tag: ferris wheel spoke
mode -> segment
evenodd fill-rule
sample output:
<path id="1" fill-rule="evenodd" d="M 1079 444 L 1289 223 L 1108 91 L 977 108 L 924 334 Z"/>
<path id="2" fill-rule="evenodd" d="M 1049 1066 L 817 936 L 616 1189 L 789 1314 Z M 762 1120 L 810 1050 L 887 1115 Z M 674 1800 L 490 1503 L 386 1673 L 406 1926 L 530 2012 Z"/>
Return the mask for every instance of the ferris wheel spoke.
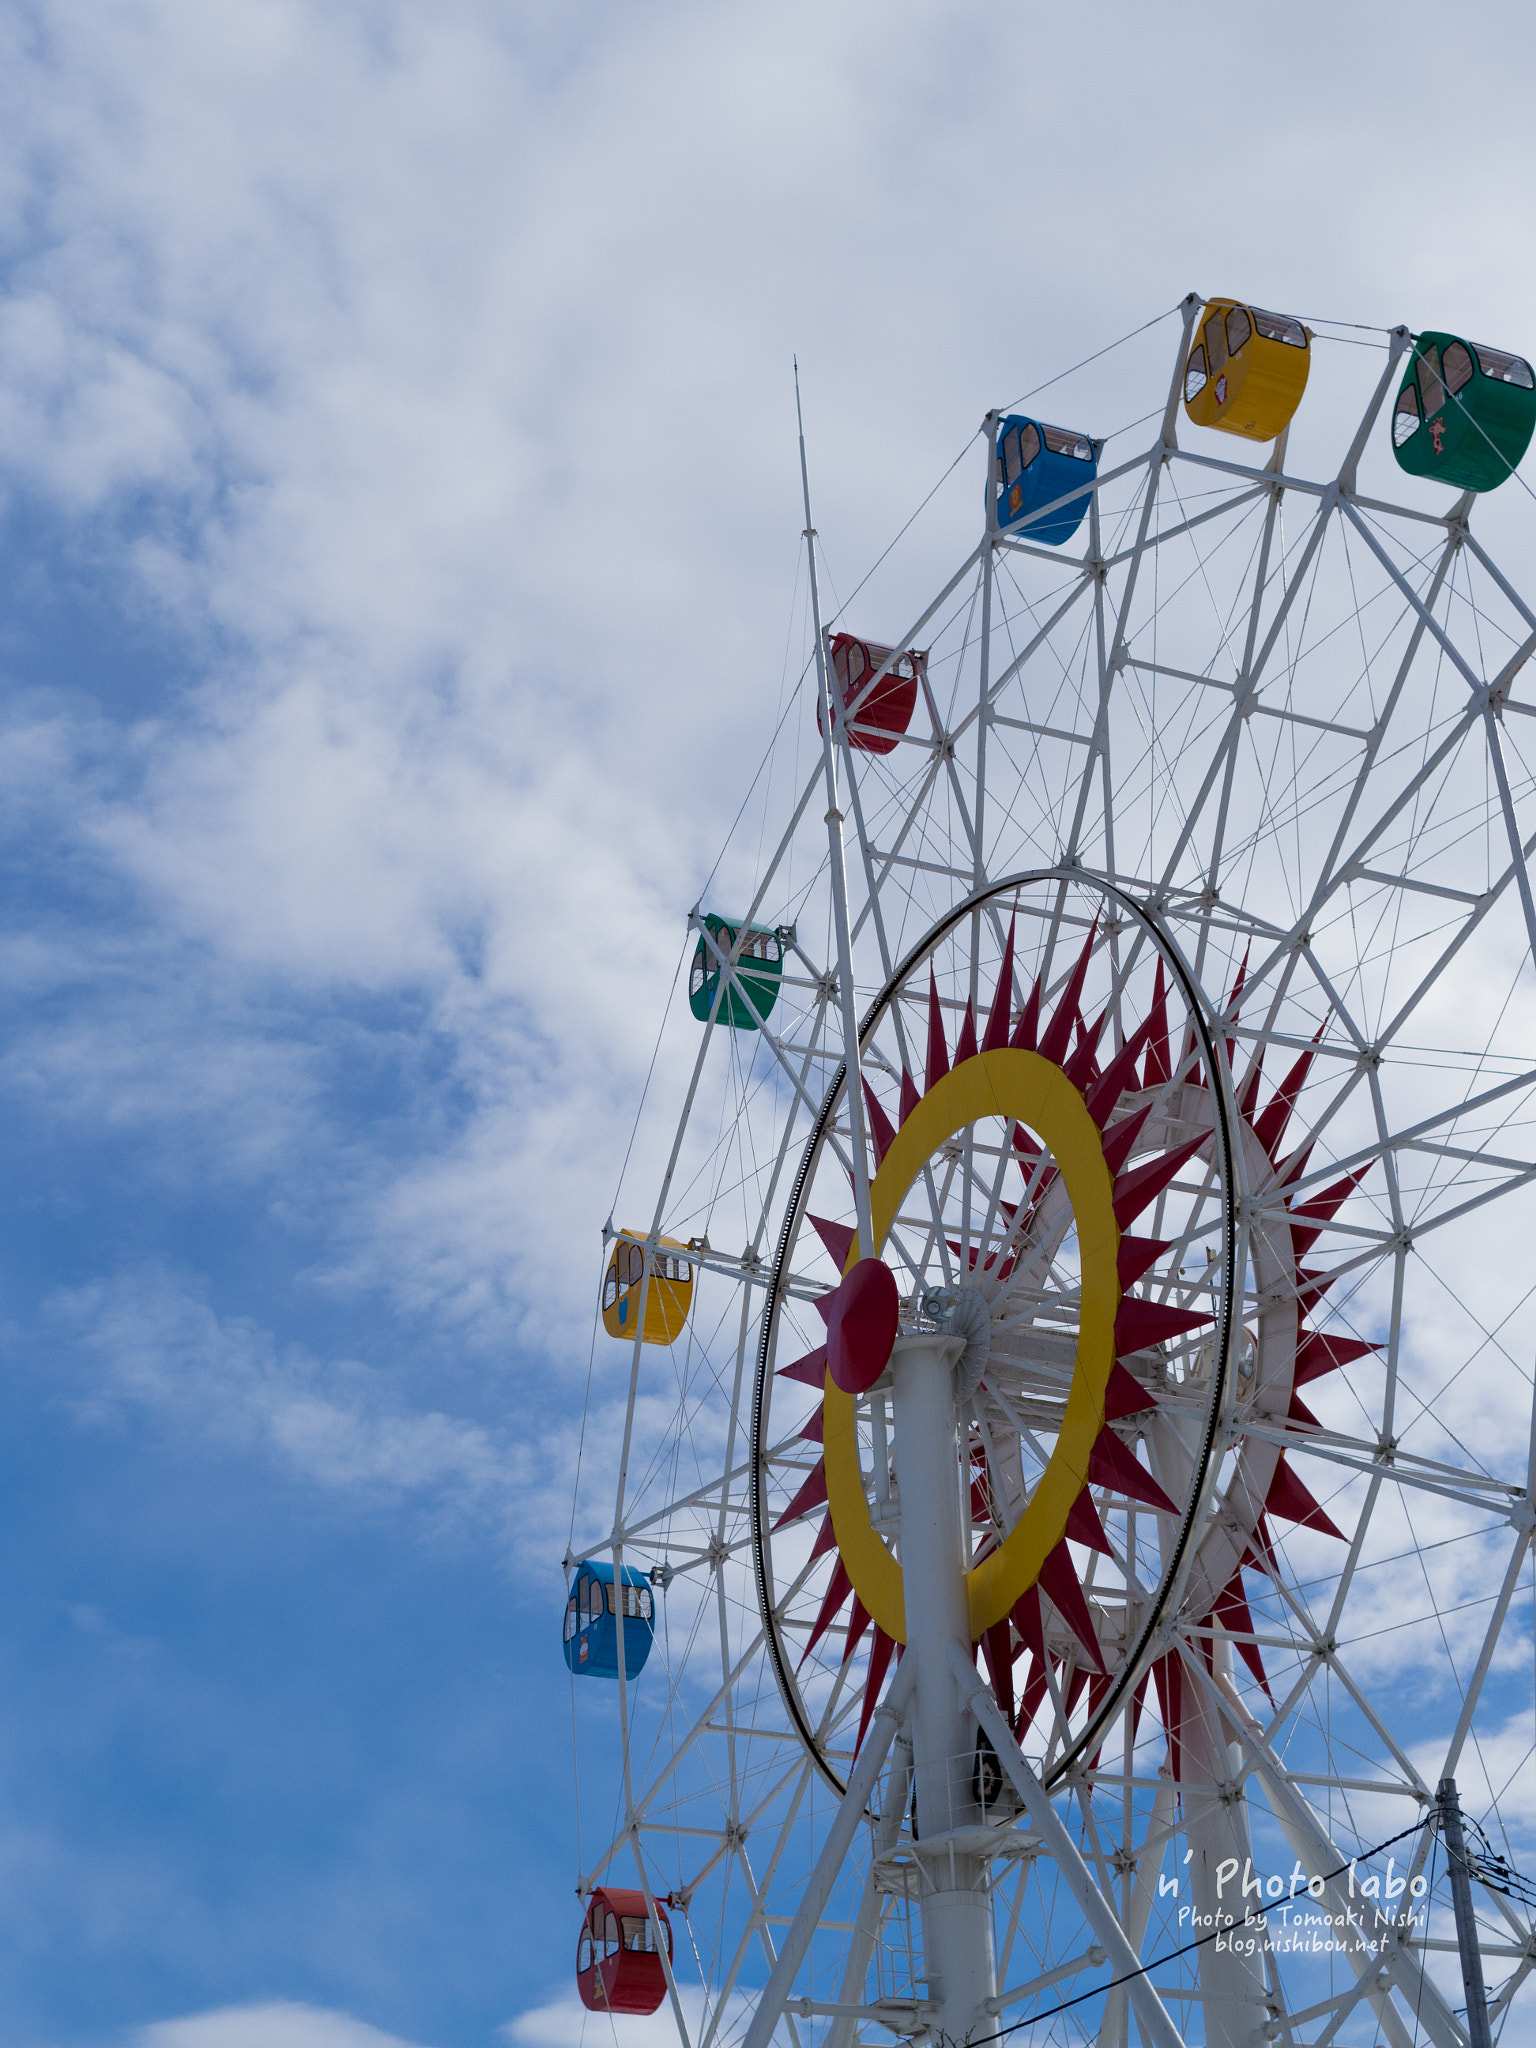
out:
<path id="1" fill-rule="evenodd" d="M 866 895 L 864 906 L 853 919 L 851 933 L 856 939 L 866 915 L 872 917 L 880 958 L 882 978 L 889 978 L 893 962 L 888 932 L 879 897 L 879 886 L 875 874 L 875 852 L 866 821 L 859 776 L 849 749 L 845 754 L 845 777 L 855 824 L 855 833 L 864 875 Z M 929 780 L 937 764 L 931 762 Z"/>
<path id="2" fill-rule="evenodd" d="M 1098 588 L 1094 580 L 1086 570 L 1038 626 L 1020 651 L 1012 656 L 994 679 L 989 676 L 982 703 L 965 714 L 956 724 L 949 738 L 957 741 L 979 720 L 985 717 L 991 720 L 998 717 L 993 708 L 1005 689 L 1022 673 L 1026 665 L 1050 640 L 1056 629 L 1089 590 Z M 1021 729 L 1033 729 L 1024 724 Z"/>
<path id="3" fill-rule="evenodd" d="M 1271 1427 L 1250 1420 L 1245 1433 L 1256 1440 L 1276 1443 L 1345 1469 L 1369 1475 L 1385 1467 L 1395 1484 L 1450 1500 L 1464 1506 L 1508 1518 L 1511 1504 L 1525 1499 L 1525 1488 L 1484 1474 L 1465 1473 L 1405 1451 L 1398 1445 L 1388 1446 L 1304 1430 Z"/>
<path id="4" fill-rule="evenodd" d="M 1530 958 L 1536 962 L 1536 903 L 1527 866 L 1526 848 L 1521 839 L 1497 720 L 1491 705 L 1484 705 L 1483 720 L 1489 757 L 1494 772 L 1502 815 L 1508 836 L 1511 865 L 1517 884 L 1526 927 Z"/>
<path id="5" fill-rule="evenodd" d="M 1461 1709 L 1447 1747 L 1444 1773 L 1452 1776 L 1458 1767 L 1464 1747 L 1472 1731 L 1473 1721 L 1500 1637 L 1532 1545 L 1532 1535 L 1524 1531 L 1512 1547 L 1510 1558 L 1476 1663 L 1464 1689 Z"/>
<path id="6" fill-rule="evenodd" d="M 748 1838 L 774 1808 L 788 1801 L 779 1828 L 780 1846 L 774 1857 L 775 1863 L 808 1789 L 809 1766 L 802 1757 L 770 1783 L 757 1804 L 744 1813 L 728 1813 L 721 1827 L 708 1829 L 678 1829 L 658 1821 L 645 1824 L 647 1833 L 677 1833 L 714 1841 L 717 1846 L 681 1888 L 687 1895 L 696 1892 L 723 1864 L 736 1859 L 753 1894 L 756 1909 L 761 1905 L 745 1845 Z M 722 1981 L 721 1990 L 728 1993 L 741 1959 L 740 1951 Z"/>
<path id="7" fill-rule="evenodd" d="M 1163 887 L 1171 886 L 1194 840 L 1195 832 L 1213 791 L 1220 785 L 1223 792 L 1211 857 L 1207 864 L 1206 888 L 1214 888 L 1219 859 L 1219 838 L 1224 829 L 1226 804 L 1250 705 L 1295 602 L 1307 584 L 1308 575 L 1320 551 L 1331 511 L 1326 506 L 1317 516 L 1297 568 L 1288 579 L 1259 652 L 1248 660 L 1245 672 L 1234 679 L 1232 689 L 1233 705 L 1223 734 L 1160 872 Z"/>
<path id="8" fill-rule="evenodd" d="M 1252 471 L 1239 471 L 1246 485 L 1198 513 L 1186 514 L 1171 526 L 1161 527 L 1150 537 L 1159 548 L 1199 530 L 1203 526 L 1253 505 L 1272 491 L 1273 487 L 1267 479 L 1261 483 L 1252 483 Z M 1134 558 L 1138 550 L 1133 546 L 1107 555 L 1103 559 L 1103 567 L 1108 570 L 1119 568 Z M 1198 681 L 1204 678 L 1190 676 L 1187 680 Z"/>
<path id="9" fill-rule="evenodd" d="M 1510 584 L 1467 525 L 1463 533 L 1463 544 L 1530 630 L 1530 635 L 1512 662 L 1512 669 L 1517 669 L 1536 647 L 1536 615 Z M 1454 513 L 1448 517 L 1448 526 L 1456 519 Z"/>
<path id="10" fill-rule="evenodd" d="M 713 1716 L 730 1699 L 744 1672 L 755 1664 L 763 1649 L 764 1635 L 761 1629 L 742 1652 L 733 1668 L 693 1725 L 678 1741 L 678 1745 L 656 1776 L 634 1801 L 630 1817 L 632 1824 L 644 1824 L 645 1817 L 660 1798 L 666 1785 L 674 1778 L 691 1750 L 703 1737 Z M 622 1835 L 605 1854 L 604 1861 L 596 1866 L 590 1876 L 599 1874 L 623 1843 Z"/>
<path id="11" fill-rule="evenodd" d="M 1233 687 L 1234 708 L 1245 706 L 1253 691 L 1255 678 L 1255 645 L 1268 578 L 1270 553 L 1279 509 L 1278 491 L 1270 486 L 1257 558 L 1253 575 L 1246 636 Z M 1238 762 L 1238 733 L 1234 731 L 1232 742 L 1226 750 L 1221 791 L 1206 869 L 1207 890 L 1215 891 L 1222 866 L 1232 794 Z M 1281 467 L 1284 448 L 1283 436 L 1270 465 L 1273 471 Z"/>
<path id="12" fill-rule="evenodd" d="M 1429 1790 L 1406 1748 L 1401 1744 L 1371 1703 L 1368 1692 L 1354 1680 L 1347 1663 L 1320 1638 L 1317 1655 L 1318 1669 L 1338 1681 L 1409 1784 L 1413 1786 L 1424 1802 L 1430 1798 Z M 1272 1743 L 1281 1724 L 1278 1717 L 1271 1727 L 1263 1732 L 1265 1744 Z M 1338 1781 L 1332 1771 L 1320 1775 L 1320 1783 L 1331 1785 Z M 1294 1707 L 1288 1719 L 1295 1720 Z"/>
<path id="13" fill-rule="evenodd" d="M 1524 863 L 1536 848 L 1536 833 L 1522 846 L 1520 868 L 1512 863 L 1475 903 L 1469 914 L 1455 929 L 1454 936 L 1432 963 L 1382 1034 L 1385 1040 L 1395 1039 L 1413 1013 L 1436 986 L 1506 893 L 1509 883 L 1524 872 Z"/>
<path id="14" fill-rule="evenodd" d="M 1485 685 L 1452 639 L 1393 560 L 1368 522 L 1352 504 L 1343 504 L 1343 515 L 1356 532 L 1361 536 L 1381 567 L 1417 617 L 1421 625 L 1472 692 L 1480 697 Z"/>
<path id="15" fill-rule="evenodd" d="M 1297 929 L 1307 930 L 1330 895 L 1364 867 L 1368 855 L 1385 834 L 1433 783 L 1462 747 L 1478 716 L 1478 706 L 1467 706 L 1450 722 L 1444 737 L 1400 789 L 1355 844 L 1348 857 L 1328 867 Z M 1347 826 L 1352 823 L 1356 812 L 1352 806 L 1338 836 L 1341 843 Z"/>
<path id="16" fill-rule="evenodd" d="M 1353 787 L 1343 807 L 1330 846 L 1322 864 L 1314 905 L 1320 904 L 1336 872 L 1336 864 L 1380 757 L 1380 752 L 1418 658 L 1425 632 L 1424 614 L 1417 613 L 1380 713 L 1366 739 Z M 1425 610 L 1433 612 L 1456 557 L 1456 536 L 1449 531 L 1426 593 Z"/>
<path id="17" fill-rule="evenodd" d="M 1063 838 L 1061 859 L 1069 864 L 1079 857 L 1083 826 L 1089 810 L 1094 776 L 1108 747 L 1107 716 L 1113 685 L 1126 644 L 1127 620 L 1136 591 L 1148 535 L 1166 465 L 1163 459 L 1149 459 L 1137 539 L 1128 563 L 1108 655 L 1101 659 L 1093 729 L 1088 755 L 1080 774 L 1072 823 Z"/>
<path id="18" fill-rule="evenodd" d="M 1180 447 L 1172 452 L 1171 460 L 1207 474 L 1247 478 L 1254 474 L 1252 468 L 1241 463 Z M 1338 478 L 1332 485 L 1305 478 L 1281 469 L 1275 472 L 1275 481 L 1284 490 L 1322 502 L 1326 501 L 1338 487 Z"/>
<path id="19" fill-rule="evenodd" d="M 876 846 L 872 836 L 866 839 L 864 826 L 860 824 L 861 842 L 866 852 L 869 895 L 865 904 L 853 921 L 852 936 L 856 939 L 862 931 L 866 919 L 873 915 L 880 897 L 898 867 L 919 870 L 923 865 L 903 853 L 909 837 L 926 818 L 931 794 L 943 767 L 941 750 L 936 748 L 922 775 L 891 847 L 883 851 Z M 875 863 L 885 863 L 877 875 L 872 873 Z M 938 867 L 934 871 L 950 874 L 948 867 Z"/>

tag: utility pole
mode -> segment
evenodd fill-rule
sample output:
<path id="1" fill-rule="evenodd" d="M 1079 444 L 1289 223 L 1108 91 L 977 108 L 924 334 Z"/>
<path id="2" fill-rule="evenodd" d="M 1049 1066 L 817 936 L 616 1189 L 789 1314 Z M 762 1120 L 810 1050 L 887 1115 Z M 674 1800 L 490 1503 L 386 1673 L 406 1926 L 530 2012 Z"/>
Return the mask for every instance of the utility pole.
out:
<path id="1" fill-rule="evenodd" d="M 1482 1965 L 1475 1922 L 1472 1890 L 1457 1787 L 1453 1776 L 1441 1779 L 1437 1797 L 1438 1824 L 1446 1849 L 1465 1994 L 1467 2027 L 1470 2048 L 1493 2048 Z"/>

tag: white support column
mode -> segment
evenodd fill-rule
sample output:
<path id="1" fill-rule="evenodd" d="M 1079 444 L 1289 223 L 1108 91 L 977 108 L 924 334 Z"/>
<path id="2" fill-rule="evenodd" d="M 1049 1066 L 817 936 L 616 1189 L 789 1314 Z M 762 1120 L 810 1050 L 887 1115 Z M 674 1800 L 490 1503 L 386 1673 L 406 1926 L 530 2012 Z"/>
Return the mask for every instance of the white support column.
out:
<path id="1" fill-rule="evenodd" d="M 962 1337 L 934 1333 L 897 1338 L 890 1366 L 894 1393 L 896 1466 L 907 1637 L 904 1667 L 915 1671 L 912 1711 L 913 1752 L 919 1843 L 929 1847 L 956 1830 L 974 1827 L 986 1818 L 971 1792 L 976 1732 L 953 1669 L 956 1656 L 969 1666 L 971 1648 L 963 1545 L 969 1523 L 967 1482 L 962 1473 L 952 1372 L 965 1347 Z M 987 2005 L 996 1993 L 990 1882 L 983 1858 L 957 1850 L 923 1857 L 922 1930 L 928 1996 L 940 2007 L 935 2029 L 956 2044 L 997 2029 Z"/>
<path id="2" fill-rule="evenodd" d="M 1216 1880 L 1224 1862 L 1241 1870 L 1253 1852 L 1248 1807 L 1241 1775 L 1229 1753 L 1229 1735 L 1217 1702 L 1186 1678 L 1178 1737 L 1182 1754 L 1181 1783 L 1183 1830 L 1191 1855 L 1188 1876 L 1198 1926 L 1216 1927 L 1218 1913 L 1241 1920 L 1242 1906 L 1223 1894 Z M 1215 1942 L 1199 1950 L 1198 1964 L 1208 2048 L 1250 2048 L 1266 2016 L 1265 1935 L 1256 1934 L 1242 1944 Z M 1170 1416 L 1149 1432 L 1158 1479 L 1174 1500 L 1188 1499 L 1195 1465 L 1189 1420 Z M 1218 1641 L 1212 1652 L 1225 1665 L 1230 1662 L 1230 1647 Z M 1165 1560 L 1172 1545 L 1167 1530 L 1160 1531 Z"/>
<path id="3" fill-rule="evenodd" d="M 1183 2038 L 1132 1949 L 1111 1900 L 1101 1890 L 1038 1778 L 1026 1763 L 998 1706 L 968 1659 L 955 1650 L 953 1669 L 977 1722 L 993 1743 L 1000 1765 L 1017 1792 L 1031 1821 L 1107 1956 L 1113 1980 L 1124 1980 L 1145 2048 L 1184 2048 Z"/>

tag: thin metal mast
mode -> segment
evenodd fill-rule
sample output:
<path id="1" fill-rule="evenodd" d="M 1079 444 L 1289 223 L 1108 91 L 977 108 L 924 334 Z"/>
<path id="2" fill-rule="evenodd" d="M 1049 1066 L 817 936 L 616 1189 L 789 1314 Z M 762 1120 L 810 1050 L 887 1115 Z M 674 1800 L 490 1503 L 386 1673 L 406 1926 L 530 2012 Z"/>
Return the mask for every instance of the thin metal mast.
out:
<path id="1" fill-rule="evenodd" d="M 1437 1800 L 1439 1825 L 1446 1849 L 1466 2003 L 1466 2021 L 1470 2048 L 1492 2048 L 1487 2002 L 1456 1780 L 1448 1776 L 1439 1781 Z"/>
<path id="2" fill-rule="evenodd" d="M 861 1258 L 874 1255 L 856 1004 L 853 978 L 843 835 L 843 815 L 839 801 L 831 681 L 820 613 L 815 544 L 797 363 L 794 359 L 794 375 L 810 589 L 820 705 L 833 918 L 837 951 L 838 990 L 843 1029 L 846 1091 Z"/>

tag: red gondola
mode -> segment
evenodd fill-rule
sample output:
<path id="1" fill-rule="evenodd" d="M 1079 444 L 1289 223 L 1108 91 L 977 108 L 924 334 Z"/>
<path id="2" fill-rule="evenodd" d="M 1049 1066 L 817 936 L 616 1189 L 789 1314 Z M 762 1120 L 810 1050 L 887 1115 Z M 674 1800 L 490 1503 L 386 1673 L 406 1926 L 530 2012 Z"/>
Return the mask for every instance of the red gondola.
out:
<path id="1" fill-rule="evenodd" d="M 582 2001 L 588 2010 L 630 2014 L 651 2014 L 659 2008 L 666 1994 L 666 1975 L 643 1891 L 603 1887 L 594 1890 L 580 1933 L 577 1955 L 577 1986 Z M 658 1901 L 654 1911 L 666 1938 L 668 1961 L 673 1955 L 672 1929 L 665 1908 Z"/>
<path id="2" fill-rule="evenodd" d="M 847 741 L 852 749 L 882 754 L 891 752 L 910 724 L 916 703 L 919 681 L 926 671 L 928 653 L 910 650 L 899 655 L 874 690 L 857 703 L 859 692 L 867 688 L 869 680 L 892 652 L 890 647 L 862 641 L 846 633 L 833 634 L 830 644 L 833 687 L 841 704 L 854 704 Z M 821 730 L 821 710 L 818 702 L 816 719 Z"/>

